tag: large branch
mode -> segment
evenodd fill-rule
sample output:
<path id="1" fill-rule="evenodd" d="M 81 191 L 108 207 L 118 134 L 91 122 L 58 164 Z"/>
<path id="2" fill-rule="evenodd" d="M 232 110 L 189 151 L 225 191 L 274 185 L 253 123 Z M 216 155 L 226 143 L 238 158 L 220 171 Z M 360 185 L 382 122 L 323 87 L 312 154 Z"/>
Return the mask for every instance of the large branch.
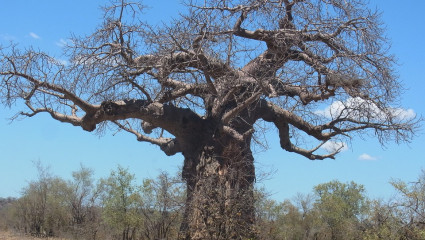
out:
<path id="1" fill-rule="evenodd" d="M 335 155 L 341 151 L 342 147 L 329 154 L 321 155 L 323 154 L 315 154 L 314 152 L 318 150 L 323 144 L 324 142 L 321 143 L 316 147 L 310 150 L 304 149 L 297 146 L 292 143 L 290 139 L 289 124 L 282 121 L 277 120 L 273 122 L 277 128 L 279 132 L 280 144 L 282 148 L 289 152 L 294 152 L 303 156 L 311 160 L 322 160 L 328 158 L 334 159 Z"/>
<path id="2" fill-rule="evenodd" d="M 222 123 L 226 125 L 227 124 L 235 117 L 241 112 L 254 102 L 258 100 L 262 93 L 261 92 L 257 92 L 255 93 L 254 93 L 242 103 L 238 105 L 224 114 L 221 120 Z"/>
<path id="3" fill-rule="evenodd" d="M 21 114 L 28 117 L 32 117 L 37 114 L 45 112 L 50 114 L 52 118 L 62 122 L 69 123 L 75 126 L 81 126 L 84 130 L 89 131 L 95 130 L 97 125 L 103 122 L 109 121 L 114 123 L 122 129 L 135 135 L 138 141 L 148 142 L 159 146 L 167 155 L 172 155 L 178 152 L 181 152 L 184 147 L 193 146 L 197 146 L 190 141 L 198 138 L 197 143 L 200 143 L 199 139 L 196 135 L 204 134 L 206 125 L 200 117 L 188 109 L 179 108 L 171 105 L 165 105 L 155 102 L 154 103 L 144 100 L 126 100 L 124 101 L 105 101 L 100 105 L 95 107 L 94 110 L 81 117 L 71 115 L 67 115 L 56 111 L 50 108 L 35 108 L 27 101 L 27 106 L 32 111 L 28 113 L 22 112 Z M 159 127 L 165 129 L 176 137 L 176 139 L 166 138 L 152 138 L 144 135 L 136 131 L 130 127 L 119 123 L 119 120 L 132 119 L 130 118 L 139 119 L 154 124 L 154 128 Z M 190 144 L 183 147 L 182 143 Z"/>
<path id="4" fill-rule="evenodd" d="M 142 120 L 153 124 L 157 127 L 165 129 L 172 134 L 176 136 L 188 133 L 184 129 L 188 127 L 183 125 L 192 124 L 195 122 L 200 125 L 202 120 L 197 114 L 188 109 L 180 108 L 168 104 L 166 105 L 156 102 L 150 102 L 146 100 L 125 100 L 123 101 L 104 101 L 92 114 L 88 114 L 83 117 L 83 128 L 89 131 L 93 131 L 99 123 L 106 121 L 113 121 L 129 119 L 133 118 Z"/>
<path id="5" fill-rule="evenodd" d="M 324 143 L 330 139 L 331 135 L 321 132 L 319 127 L 312 125 L 304 120 L 300 117 L 295 114 L 281 108 L 271 103 L 264 100 L 261 100 L 259 104 L 257 113 L 265 121 L 274 123 L 279 132 L 280 146 L 284 149 L 289 152 L 294 152 L 312 160 L 322 160 L 328 158 L 332 158 L 342 149 L 338 149 L 332 153 L 324 155 L 318 154 L 314 154 Z M 292 125 L 317 139 L 323 141 L 318 146 L 310 150 L 305 149 L 297 146 L 292 143 L 291 140 L 289 125 Z"/>
<path id="6" fill-rule="evenodd" d="M 272 103 L 262 99 L 258 105 L 257 115 L 258 113 L 258 118 L 262 118 L 264 120 L 268 122 L 273 122 L 277 126 L 285 126 L 286 124 L 290 124 L 294 126 L 298 129 L 319 140 L 324 141 L 329 140 L 332 136 L 331 134 L 322 132 L 322 127 L 311 124 L 299 116 L 294 113 L 284 109 Z"/>
<path id="7" fill-rule="evenodd" d="M 396 122 L 396 118 L 389 113 L 388 119 L 373 119 L 361 120 L 354 117 L 349 117 L 341 115 L 335 119 L 323 124 L 317 125 L 313 125 L 294 113 L 284 109 L 272 103 L 265 100 L 260 100 L 256 110 L 257 118 L 260 118 L 268 122 L 272 122 L 278 128 L 281 146 L 285 150 L 298 153 L 310 159 L 317 159 L 332 158 L 338 153 L 340 149 L 328 155 L 318 155 L 313 153 L 318 149 L 306 150 L 296 146 L 290 141 L 289 124 L 320 141 L 325 142 L 338 135 L 346 136 L 350 133 L 363 130 L 371 129 L 375 130 L 375 134 L 379 137 L 379 140 L 390 133 L 394 134 L 396 141 L 407 141 L 411 136 L 417 123 L 414 119 L 400 123 Z"/>

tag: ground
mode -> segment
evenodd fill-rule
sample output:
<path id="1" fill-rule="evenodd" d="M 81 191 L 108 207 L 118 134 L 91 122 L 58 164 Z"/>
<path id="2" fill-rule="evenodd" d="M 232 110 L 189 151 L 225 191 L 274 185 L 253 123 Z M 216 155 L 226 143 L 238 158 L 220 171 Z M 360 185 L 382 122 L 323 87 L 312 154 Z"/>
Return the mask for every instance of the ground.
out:
<path id="1" fill-rule="evenodd" d="M 39 238 L 23 235 L 24 234 L 15 233 L 8 231 L 4 231 L 0 230 L 0 240 L 37 240 L 41 239 L 48 240 L 67 240 L 63 238 Z"/>

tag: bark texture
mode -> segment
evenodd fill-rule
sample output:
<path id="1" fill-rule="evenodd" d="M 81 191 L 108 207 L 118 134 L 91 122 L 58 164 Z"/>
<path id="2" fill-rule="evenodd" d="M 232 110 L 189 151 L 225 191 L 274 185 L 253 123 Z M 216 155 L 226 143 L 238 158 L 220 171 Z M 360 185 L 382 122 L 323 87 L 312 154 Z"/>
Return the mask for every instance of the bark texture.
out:
<path id="1" fill-rule="evenodd" d="M 182 227 L 182 239 L 247 239 L 254 238 L 255 234 L 254 224 L 255 218 L 253 191 L 253 185 L 255 177 L 253 158 L 249 147 L 249 143 L 240 143 L 228 138 L 227 141 L 222 141 L 210 146 L 206 146 L 195 156 L 198 161 L 188 160 L 197 164 L 190 167 L 186 165 L 183 171 L 184 176 L 187 182 L 187 203 L 185 213 L 185 221 Z"/>

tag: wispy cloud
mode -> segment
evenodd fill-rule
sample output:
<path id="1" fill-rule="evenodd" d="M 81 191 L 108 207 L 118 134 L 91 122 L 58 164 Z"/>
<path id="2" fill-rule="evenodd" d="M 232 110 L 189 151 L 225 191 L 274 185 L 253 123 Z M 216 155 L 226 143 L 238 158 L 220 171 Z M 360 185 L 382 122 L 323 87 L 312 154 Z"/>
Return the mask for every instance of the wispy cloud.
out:
<path id="1" fill-rule="evenodd" d="M 65 66 L 69 64 L 69 61 L 62 59 L 55 59 L 56 61 L 62 65 L 66 65 Z"/>
<path id="2" fill-rule="evenodd" d="M 61 38 L 60 40 L 56 42 L 56 45 L 60 47 L 64 47 L 70 44 L 70 40 L 68 40 Z"/>
<path id="3" fill-rule="evenodd" d="M 367 161 L 374 161 L 379 159 L 376 157 L 374 157 L 368 154 L 365 153 L 361 154 L 358 158 L 358 160 Z"/>
<path id="4" fill-rule="evenodd" d="M 416 117 L 416 115 L 413 109 L 392 108 L 388 108 L 382 109 L 372 102 L 357 97 L 355 98 L 348 98 L 345 102 L 339 101 L 335 101 L 329 106 L 323 110 L 319 110 L 314 113 L 331 119 L 342 118 L 350 118 L 358 120 L 367 119 L 371 119 L 383 121 L 389 117 L 402 121 L 410 120 Z"/>
<path id="5" fill-rule="evenodd" d="M 322 145 L 321 148 L 329 152 L 334 152 L 338 150 L 340 152 L 348 150 L 348 145 L 342 142 L 328 141 Z"/>
<path id="6" fill-rule="evenodd" d="M 58 58 L 52 58 L 54 57 L 48 59 L 48 61 L 52 64 L 57 65 L 61 65 L 65 66 L 69 64 L 69 62 L 67 60 Z"/>
<path id="7" fill-rule="evenodd" d="M 30 32 L 29 35 L 31 37 L 34 39 L 38 39 L 36 40 L 41 39 L 39 35 L 35 34 L 34 32 Z"/>

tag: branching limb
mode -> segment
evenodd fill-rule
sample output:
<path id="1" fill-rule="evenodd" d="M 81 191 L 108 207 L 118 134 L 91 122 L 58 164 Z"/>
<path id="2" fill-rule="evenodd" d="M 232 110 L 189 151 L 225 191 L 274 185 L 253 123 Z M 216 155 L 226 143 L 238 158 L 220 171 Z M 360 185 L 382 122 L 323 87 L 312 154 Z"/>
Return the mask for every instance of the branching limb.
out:
<path id="1" fill-rule="evenodd" d="M 330 98 L 334 96 L 335 96 L 335 89 L 328 89 L 319 93 L 316 93 L 311 91 L 312 87 L 308 88 L 303 86 L 296 86 L 288 84 L 284 84 L 280 83 L 273 86 L 276 94 L 278 96 L 282 96 L 299 97 L 300 101 L 305 105 L 306 105 L 313 101 L 322 101 Z M 316 86 L 317 90 L 321 89 L 320 86 Z"/>
<path id="2" fill-rule="evenodd" d="M 274 121 L 275 125 L 278 129 L 279 132 L 280 144 L 282 148 L 289 152 L 294 152 L 303 156 L 311 160 L 324 160 L 322 159 L 330 158 L 334 159 L 334 157 L 342 148 L 342 147 L 331 153 L 326 155 L 314 154 L 314 152 L 318 150 L 324 143 L 324 142 L 321 143 L 316 147 L 310 150 L 307 150 L 296 146 L 291 142 L 290 137 L 289 128 L 289 124 L 284 122 L 278 121 Z"/>
<path id="3" fill-rule="evenodd" d="M 180 97 L 185 96 L 188 94 L 201 97 L 207 90 L 208 92 L 209 86 L 206 84 L 190 84 L 179 81 L 169 78 L 168 78 L 164 80 L 161 80 L 162 85 L 166 87 L 168 87 L 172 89 L 164 94 L 161 98 L 157 100 L 158 102 L 163 103 L 169 102 Z"/>
<path id="4" fill-rule="evenodd" d="M 242 134 L 237 131 L 233 128 L 228 126 L 222 126 L 220 129 L 222 132 L 230 136 L 236 140 L 240 142 L 246 142 L 246 140 L 250 138 L 254 131 L 252 128 L 250 129 L 246 132 Z"/>
<path id="5" fill-rule="evenodd" d="M 265 100 L 261 100 L 258 107 L 260 108 L 258 112 L 262 114 L 258 117 L 268 122 L 273 122 L 276 127 L 282 126 L 284 129 L 288 123 L 300 130 L 310 135 L 319 140 L 326 141 L 330 139 L 331 135 L 328 133 L 323 133 L 320 126 L 315 126 L 294 113 L 287 110 L 283 109 L 276 105 L 272 103 Z"/>
<path id="6" fill-rule="evenodd" d="M 39 91 L 42 91 L 42 89 L 45 89 L 64 94 L 63 95 L 63 98 L 68 99 L 73 102 L 83 110 L 83 111 L 88 112 L 93 112 L 97 106 L 90 104 L 77 96 L 73 93 L 66 89 L 60 86 L 46 82 L 40 81 L 29 75 L 19 72 L 5 71 L 7 72 L 0 72 L 0 75 L 8 76 L 6 75 L 13 76 L 19 78 L 23 78 L 27 80 L 35 85 Z M 27 97 L 32 96 L 36 90 L 33 90 L 36 88 L 33 88 L 32 93 L 27 96 Z"/>
<path id="7" fill-rule="evenodd" d="M 214 94 L 212 95 L 217 95 L 217 93 L 218 93 L 216 88 L 209 75 L 210 74 L 205 73 L 204 76 L 205 74 L 205 79 L 211 92 Z"/>
<path id="8" fill-rule="evenodd" d="M 254 102 L 258 100 L 262 94 L 261 92 L 256 92 L 242 103 L 237 105 L 237 106 L 224 114 L 221 121 L 223 124 L 227 124 L 236 116 L 242 111 L 252 104 Z"/>
<path id="9" fill-rule="evenodd" d="M 391 120 L 381 119 L 357 120 L 352 117 L 346 117 L 340 114 L 340 117 L 321 125 L 314 125 L 306 121 L 297 115 L 269 102 L 262 100 L 259 107 L 262 110 L 258 111 L 262 119 L 268 122 L 273 122 L 277 129 L 278 127 L 281 146 L 285 150 L 298 153 L 311 159 L 316 159 L 331 158 L 341 150 L 340 149 L 328 155 L 320 155 L 312 154 L 319 148 L 315 148 L 311 150 L 306 150 L 293 145 L 290 140 L 289 125 L 293 126 L 318 140 L 325 142 L 334 137 L 340 135 L 344 135 L 348 136 L 349 133 L 369 129 L 375 130 L 375 133 L 383 144 L 383 137 L 388 138 L 390 133 L 394 136 L 396 141 L 406 141 L 411 138 L 415 127 L 419 122 L 411 120 L 398 123 Z"/>
<path id="10" fill-rule="evenodd" d="M 153 138 L 146 136 L 142 134 L 130 127 L 130 125 L 127 121 L 125 124 L 122 124 L 118 121 L 111 121 L 115 124 L 121 129 L 125 131 L 135 135 L 136 136 L 138 141 L 143 142 L 148 142 L 155 145 L 159 146 L 164 153 L 169 156 L 174 155 L 177 153 L 182 151 L 182 150 L 176 139 L 159 137 L 161 138 Z"/>
<path id="11" fill-rule="evenodd" d="M 67 115 L 57 112 L 50 108 L 35 108 L 31 105 L 29 101 L 25 101 L 27 106 L 32 112 L 28 113 L 24 112 L 21 112 L 20 114 L 27 117 L 32 117 L 36 115 L 37 114 L 45 112 L 50 114 L 52 118 L 53 118 L 61 122 L 68 123 L 69 123 L 75 126 L 81 126 L 82 122 L 81 118 L 75 116 L 71 116 Z"/>

